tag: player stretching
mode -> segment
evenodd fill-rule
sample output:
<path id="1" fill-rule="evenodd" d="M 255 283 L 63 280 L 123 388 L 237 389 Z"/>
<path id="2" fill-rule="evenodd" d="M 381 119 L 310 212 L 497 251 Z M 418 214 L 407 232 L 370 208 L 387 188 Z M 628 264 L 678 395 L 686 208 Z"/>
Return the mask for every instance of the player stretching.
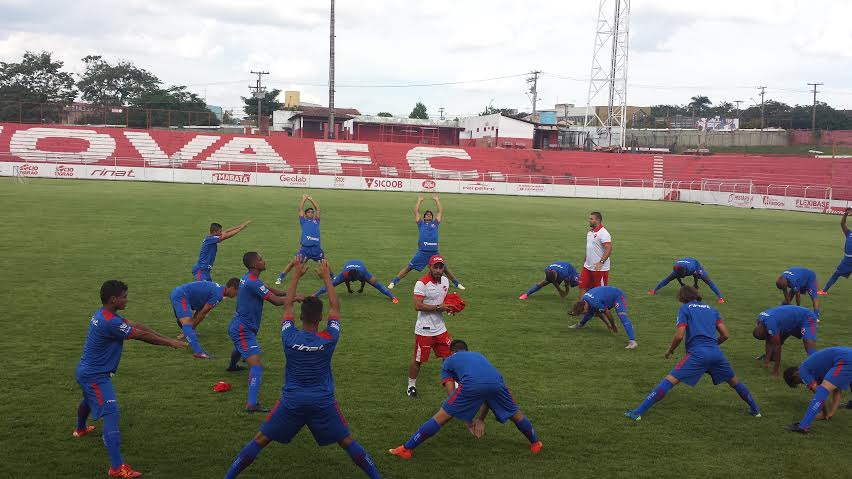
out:
<path id="1" fill-rule="evenodd" d="M 801 267 L 790 267 L 781 274 L 776 281 L 776 287 L 781 290 L 784 298 L 782 304 L 786 305 L 791 303 L 795 297 L 796 305 L 801 305 L 801 293 L 806 293 L 812 298 L 813 310 L 818 319 L 820 316 L 820 301 L 817 295 L 819 290 L 816 273 L 809 269 Z"/>
<path id="2" fill-rule="evenodd" d="M 379 479 L 380 475 L 370 457 L 361 445 L 352 438 L 346 422 L 335 399 L 335 389 L 331 366 L 332 356 L 340 337 L 339 301 L 335 290 L 331 285 L 330 269 L 326 260 L 320 260 L 318 272 L 328 290 L 330 307 L 327 328 L 319 332 L 319 324 L 322 320 L 323 302 L 315 297 L 306 297 L 302 303 L 300 317 L 303 327 L 300 331 L 294 323 L 293 300 L 286 301 L 281 333 L 282 343 L 286 359 L 285 380 L 280 399 L 262 424 L 256 436 L 245 445 L 225 475 L 226 479 L 234 478 L 254 461 L 259 452 L 273 440 L 285 444 L 289 443 L 306 424 L 319 445 L 324 446 L 337 443 L 370 478 Z M 286 298 L 295 298 L 299 280 L 304 272 L 303 268 L 296 268 Z"/>
<path id="3" fill-rule="evenodd" d="M 682 286 L 684 286 L 682 279 L 688 276 L 693 276 L 693 285 L 697 290 L 699 279 L 706 283 L 717 296 L 719 305 L 725 302 L 720 291 L 710 278 L 698 260 L 694 258 L 686 257 L 677 260 L 674 264 L 671 273 L 665 278 L 658 283 L 654 289 L 648 291 L 648 295 L 654 295 L 661 289 L 674 279 Z"/>
<path id="4" fill-rule="evenodd" d="M 545 279 L 535 284 L 525 293 L 518 298 L 525 301 L 530 296 L 548 284 L 553 284 L 559 293 L 560 297 L 563 298 L 567 296 L 571 286 L 578 286 L 579 276 L 574 267 L 569 262 L 553 262 L 544 269 L 545 275 Z M 564 292 L 560 287 L 560 284 L 564 282 L 565 286 Z"/>
<path id="5" fill-rule="evenodd" d="M 814 392 L 814 396 L 800 421 L 785 427 L 791 432 L 808 433 L 812 422 L 823 409 L 821 416 L 829 420 L 840 406 L 841 392 L 852 384 L 852 347 L 830 347 L 822 350 L 808 357 L 799 368 L 792 367 L 785 370 L 784 375 L 785 380 L 790 387 L 795 387 L 802 383 L 806 384 L 808 389 Z M 832 397 L 832 405 L 830 410 L 825 410 L 824 403 L 830 394 Z"/>
<path id="6" fill-rule="evenodd" d="M 841 228 L 846 238 L 844 250 L 845 255 L 838 266 L 836 270 L 832 275 L 826 284 L 824 289 L 818 294 L 825 295 L 840 276 L 847 278 L 852 274 L 852 233 L 847 226 L 847 218 L 852 212 L 852 208 L 846 208 L 846 209 L 841 220 Z"/>
<path id="7" fill-rule="evenodd" d="M 411 397 L 417 397 L 416 380 L 420 371 L 422 364 L 429 361 L 430 351 L 434 351 L 435 355 L 440 358 L 446 358 L 450 356 L 450 337 L 443 319 L 442 313 L 449 310 L 444 303 L 449 287 L 449 281 L 444 274 L 445 264 L 443 256 L 435 255 L 428 259 L 429 272 L 416 282 L 414 290 L 414 308 L 417 312 L 417 319 L 415 329 L 415 341 L 414 356 L 409 366 L 407 395 Z"/>
<path id="8" fill-rule="evenodd" d="M 436 194 L 431 197 L 436 202 L 438 212 L 436 217 L 431 210 L 426 210 L 421 219 L 420 212 L 420 206 L 424 200 L 424 196 L 419 196 L 414 209 L 414 216 L 419 231 L 418 242 L 418 250 L 412 258 L 408 265 L 398 273 L 387 286 L 389 289 L 393 289 L 395 285 L 413 269 L 420 271 L 424 268 L 431 257 L 440 254 L 438 245 L 439 229 L 443 215 L 443 208 L 439 198 Z M 466 288 L 459 283 L 449 268 L 445 268 L 444 272 L 458 289 L 463 290 Z"/>
<path id="9" fill-rule="evenodd" d="M 726 381 L 750 407 L 749 413 L 755 417 L 761 417 L 761 412 L 745 384 L 739 381 L 719 346 L 729 338 L 729 333 L 718 311 L 703 302 L 696 288 L 684 285 L 678 293 L 678 300 L 683 303 L 678 312 L 675 335 L 665 356 L 666 360 L 672 355 L 682 341 L 686 338 L 686 355 L 669 373 L 636 409 L 626 412 L 625 416 L 637 421 L 641 420 L 642 415 L 657 402 L 663 399 L 668 392 L 682 381 L 691 387 L 695 386 L 705 373 L 710 375 L 714 386 Z"/>
<path id="10" fill-rule="evenodd" d="M 369 272 L 363 262 L 359 260 L 350 260 L 345 263 L 344 267 L 336 277 L 332 280 L 332 287 L 335 287 L 344 282 L 349 293 L 353 293 L 350 283 L 356 281 L 360 281 L 360 285 L 359 294 L 364 292 L 365 283 L 369 283 L 387 297 L 396 305 L 399 301 L 387 288 L 376 280 L 374 276 Z M 319 297 L 327 291 L 326 287 L 322 286 L 313 296 Z"/>
<path id="11" fill-rule="evenodd" d="M 446 389 L 449 397 L 434 416 L 420 427 L 411 438 L 402 445 L 388 451 L 402 459 L 411 459 L 413 450 L 427 439 L 437 434 L 453 417 L 462 420 L 471 432 L 478 438 L 484 434 L 485 428 L 484 422 L 489 410 L 493 411 L 496 419 L 502 424 L 511 419 L 518 429 L 530 442 L 531 453 L 539 453 L 543 446 L 531 423 L 518 407 L 500 372 L 480 353 L 468 351 L 467 344 L 462 340 L 453 340 L 450 349 L 453 355 L 444 362 L 442 370 L 442 382 Z"/>
<path id="12" fill-rule="evenodd" d="M 320 240 L 320 206 L 311 196 L 303 195 L 298 208 L 299 219 L 301 227 L 300 249 L 295 255 L 299 257 L 301 264 L 310 260 L 319 261 L 325 258 L 324 252 L 321 247 Z M 287 274 L 296 263 L 291 262 L 281 271 L 274 284 L 281 284 Z M 310 202 L 314 207 L 305 208 L 306 202 Z"/>
<path id="13" fill-rule="evenodd" d="M 243 263 L 249 271 L 241 278 L 237 296 L 237 302 L 234 316 L 229 325 L 229 335 L 234 345 L 227 371 L 231 372 L 243 369 L 237 365 L 238 360 L 242 357 L 250 367 L 249 374 L 248 397 L 246 412 L 268 412 L 268 408 L 261 406 L 258 401 L 258 397 L 263 375 L 263 367 L 261 361 L 262 352 L 256 337 L 262 321 L 262 312 L 264 301 L 268 301 L 277 306 L 284 305 L 286 292 L 269 288 L 259 279 L 260 274 L 266 269 L 266 263 L 258 252 L 248 252 L 243 255 Z"/>
<path id="14" fill-rule="evenodd" d="M 591 288 L 608 285 L 608 275 L 610 268 L 610 258 L 612 251 L 612 238 L 607 229 L 603 227 L 601 212 L 591 212 L 589 218 L 589 229 L 587 236 L 586 254 L 584 258 L 584 262 L 579 281 L 579 296 L 581 297 Z"/>
<path id="15" fill-rule="evenodd" d="M 106 446 L 111 466 L 108 472 L 109 477 L 126 478 L 134 478 L 143 475 L 123 462 L 120 446 L 120 433 L 118 428 L 119 410 L 115 392 L 111 380 L 117 369 L 121 358 L 124 340 L 133 339 L 156 345 L 168 346 L 177 349 L 186 347 L 186 343 L 166 337 L 141 324 L 129 321 L 117 313 L 126 307 L 128 300 L 128 286 L 121 281 L 110 280 L 103 283 L 100 292 L 102 306 L 91 318 L 82 355 L 75 374 L 83 393 L 83 398 L 78 407 L 76 428 L 73 433 L 73 437 L 82 437 L 92 432 L 96 426 L 85 424 L 90 414 L 93 420 L 103 419 L 103 441 Z"/>
<path id="16" fill-rule="evenodd" d="M 817 328 L 818 319 L 816 315 L 806 308 L 790 305 L 781 305 L 762 312 L 758 317 L 756 326 L 753 331 L 754 339 L 765 340 L 765 353 L 763 357 L 763 367 L 767 368 L 770 361 L 775 362 L 772 374 L 778 377 L 780 365 L 782 345 L 789 336 L 793 336 L 802 339 L 805 351 L 810 357 L 816 350 Z"/>
<path id="17" fill-rule="evenodd" d="M 225 298 L 235 298 L 241 281 L 236 278 L 230 278 L 224 287 L 211 281 L 198 281 L 181 285 L 173 289 L 170 296 L 177 324 L 183 332 L 183 336 L 194 351 L 193 357 L 210 360 L 211 356 L 200 346 L 195 330 L 199 324 L 203 321 L 207 314 Z"/>
<path id="18" fill-rule="evenodd" d="M 212 223 L 210 226 L 209 235 L 203 239 L 198 259 L 192 270 L 193 277 L 198 281 L 212 281 L 211 274 L 211 270 L 215 261 L 219 243 L 238 234 L 249 225 L 252 221 L 247 221 L 235 227 L 229 229 L 223 232 L 221 223 Z"/>
<path id="19" fill-rule="evenodd" d="M 629 339 L 626 349 L 634 349 L 638 346 L 631 321 L 627 315 L 627 305 L 625 296 L 622 290 L 609 286 L 601 286 L 592 289 L 585 293 L 580 300 L 574 304 L 572 311 L 573 315 L 585 314 L 580 322 L 571 326 L 572 330 L 584 327 L 589 320 L 596 316 L 603 320 L 612 333 L 617 331 L 610 309 L 615 308 L 621 322 Z"/>

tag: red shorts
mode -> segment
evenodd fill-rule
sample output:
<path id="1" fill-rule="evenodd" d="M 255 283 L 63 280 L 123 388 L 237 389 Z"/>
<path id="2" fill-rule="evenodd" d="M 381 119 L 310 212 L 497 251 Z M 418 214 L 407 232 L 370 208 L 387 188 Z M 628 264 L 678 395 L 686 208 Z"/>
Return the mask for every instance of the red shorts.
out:
<path id="1" fill-rule="evenodd" d="M 451 339 L 448 332 L 446 331 L 436 336 L 431 336 L 415 335 L 414 360 L 421 363 L 429 362 L 430 351 L 434 351 L 436 357 L 442 358 L 446 358 L 450 356 L 450 347 Z"/>
<path id="2" fill-rule="evenodd" d="M 578 288 L 586 290 L 591 289 L 595 287 L 608 285 L 608 275 L 609 271 L 594 271 L 583 267 L 583 268 L 580 274 L 579 284 Z"/>

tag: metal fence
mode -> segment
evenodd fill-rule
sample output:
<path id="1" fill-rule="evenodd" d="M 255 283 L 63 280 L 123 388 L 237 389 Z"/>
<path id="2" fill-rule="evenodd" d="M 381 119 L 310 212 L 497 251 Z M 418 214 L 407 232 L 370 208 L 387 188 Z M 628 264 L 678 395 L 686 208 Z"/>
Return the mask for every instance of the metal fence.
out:
<path id="1" fill-rule="evenodd" d="M 215 126 L 221 124 L 213 111 L 193 111 L 130 107 L 124 106 L 99 106 L 77 103 L 66 104 L 54 103 L 39 103 L 15 101 L 0 101 L 0 122 L 17 123 L 84 125 L 111 126 L 143 129 L 158 128 L 176 128 L 190 126 Z"/>

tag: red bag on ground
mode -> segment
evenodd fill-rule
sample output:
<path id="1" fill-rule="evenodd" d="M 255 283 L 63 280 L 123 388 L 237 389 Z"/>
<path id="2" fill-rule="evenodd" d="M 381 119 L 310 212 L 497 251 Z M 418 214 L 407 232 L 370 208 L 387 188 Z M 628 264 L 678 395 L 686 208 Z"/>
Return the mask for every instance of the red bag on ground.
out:
<path id="1" fill-rule="evenodd" d="M 230 384 L 223 381 L 219 381 L 212 388 L 214 392 L 226 392 L 230 390 L 231 389 L 231 385 Z"/>
<path id="2" fill-rule="evenodd" d="M 465 309 L 465 302 L 458 293 L 454 292 L 447 295 L 443 303 L 448 306 L 449 310 L 449 314 L 455 315 L 455 314 L 459 313 Z"/>

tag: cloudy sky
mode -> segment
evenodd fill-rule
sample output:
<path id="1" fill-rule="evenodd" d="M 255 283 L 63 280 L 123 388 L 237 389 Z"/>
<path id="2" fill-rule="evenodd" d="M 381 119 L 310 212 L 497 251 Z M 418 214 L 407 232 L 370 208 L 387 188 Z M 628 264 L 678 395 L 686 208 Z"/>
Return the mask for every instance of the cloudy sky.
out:
<path id="1" fill-rule="evenodd" d="M 432 115 L 442 106 L 450 117 L 476 113 L 488 105 L 529 110 L 524 73 L 541 69 L 539 108 L 552 108 L 556 102 L 585 105 L 599 0 L 482 0 L 337 0 L 337 107 L 352 106 L 367 114 L 383 111 L 406 115 L 416 101 L 424 101 Z M 0 0 L 0 61 L 18 61 L 25 51 L 51 50 L 74 73 L 82 72 L 80 59 L 88 53 L 129 60 L 159 76 L 167 84 L 186 85 L 215 105 L 238 109 L 253 80 L 250 70 L 269 70 L 264 82 L 272 88 L 301 90 L 303 101 L 327 104 L 328 54 L 328 0 L 171 0 L 74 0 Z M 813 100 L 807 82 L 824 82 L 819 98 L 837 107 L 852 108 L 852 0 L 632 0 L 628 100 L 629 104 L 687 103 L 694 94 L 705 94 L 714 102 L 742 100 L 744 107 L 759 101 L 758 86 L 765 84 L 767 97 L 793 104 L 809 104 Z M 436 86 L 411 85 L 463 82 Z"/>

